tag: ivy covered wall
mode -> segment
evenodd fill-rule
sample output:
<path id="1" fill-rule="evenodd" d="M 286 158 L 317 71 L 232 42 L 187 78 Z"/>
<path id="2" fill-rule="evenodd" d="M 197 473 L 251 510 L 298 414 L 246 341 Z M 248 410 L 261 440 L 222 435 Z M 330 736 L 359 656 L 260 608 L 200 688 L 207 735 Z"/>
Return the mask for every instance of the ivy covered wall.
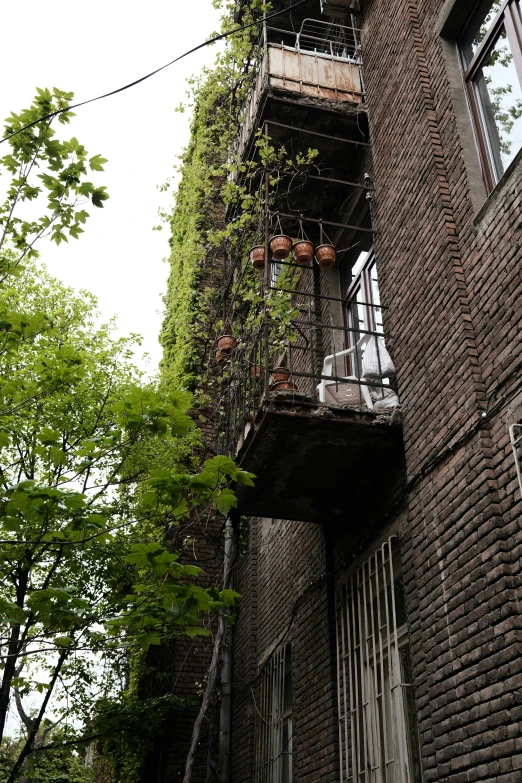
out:
<path id="1" fill-rule="evenodd" d="M 224 210 L 218 185 L 240 126 L 240 113 L 249 90 L 254 54 L 253 44 L 259 32 L 256 26 L 229 38 L 224 48 L 217 56 L 215 69 L 204 72 L 190 83 L 191 107 L 193 111 L 190 142 L 181 159 L 181 178 L 175 198 L 175 206 L 170 219 L 170 273 L 165 301 L 165 316 L 161 337 L 164 352 L 161 367 L 163 381 L 170 386 L 198 391 L 198 367 L 203 349 L 207 342 L 209 325 L 215 320 L 215 306 L 220 294 L 206 277 L 216 271 L 224 251 L 215 238 L 215 232 L 223 228 Z M 239 14 L 237 0 L 215 0 L 214 5 L 222 10 L 222 31 L 226 32 L 258 19 L 270 6 L 254 0 L 248 9 L 242 8 Z"/>

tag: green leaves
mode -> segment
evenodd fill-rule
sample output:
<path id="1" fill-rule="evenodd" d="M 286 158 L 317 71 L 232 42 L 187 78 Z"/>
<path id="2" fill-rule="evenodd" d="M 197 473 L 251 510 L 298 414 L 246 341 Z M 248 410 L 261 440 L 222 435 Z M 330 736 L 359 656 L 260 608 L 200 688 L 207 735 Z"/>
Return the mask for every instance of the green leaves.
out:
<path id="1" fill-rule="evenodd" d="M 91 170 L 96 171 L 104 171 L 104 164 L 109 161 L 100 155 L 98 154 L 90 158 L 89 162 L 89 166 Z"/>
<path id="2" fill-rule="evenodd" d="M 214 504 L 218 511 L 224 515 L 225 515 L 233 508 L 237 508 L 237 498 L 235 494 L 232 489 L 225 488 L 219 492 L 214 502 Z"/>
<path id="3" fill-rule="evenodd" d="M 58 140 L 52 125 L 55 118 L 37 121 L 47 115 L 67 107 L 74 93 L 39 88 L 31 106 L 17 114 L 13 112 L 6 120 L 4 136 L 20 131 L 6 142 L 11 148 L 0 160 L 0 165 L 8 175 L 5 200 L 0 205 L 0 252 L 11 251 L 12 257 L 6 264 L 6 258 L 0 254 L 0 281 L 13 274 L 13 270 L 23 259 L 36 257 L 38 252 L 34 244 L 47 235 L 58 245 L 68 241 L 69 237 L 79 238 L 88 214 L 81 206 L 88 200 L 99 209 L 109 197 L 105 187 L 87 180 L 88 169 L 93 172 L 103 171 L 106 160 L 99 154 L 89 157 L 86 149 L 76 137 L 62 141 Z M 27 220 L 17 216 L 18 207 L 26 201 L 41 203 L 40 216 Z M 74 113 L 66 111 L 56 117 L 61 124 L 68 123 Z M 23 127 L 32 123 L 36 124 L 21 131 Z"/>
<path id="4" fill-rule="evenodd" d="M 92 192 L 91 199 L 93 205 L 99 208 L 103 208 L 103 202 L 109 198 L 109 196 L 106 192 L 106 187 L 103 186 L 96 189 Z"/>

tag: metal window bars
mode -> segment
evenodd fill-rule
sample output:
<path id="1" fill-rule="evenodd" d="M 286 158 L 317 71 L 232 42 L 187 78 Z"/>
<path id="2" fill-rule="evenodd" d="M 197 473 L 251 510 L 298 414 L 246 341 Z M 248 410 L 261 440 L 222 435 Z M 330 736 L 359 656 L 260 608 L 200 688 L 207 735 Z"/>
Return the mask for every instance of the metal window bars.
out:
<path id="1" fill-rule="evenodd" d="M 408 783 L 419 779 L 419 774 L 413 767 L 411 748 L 415 743 L 410 736 L 412 723 L 407 718 L 407 695 L 404 690 L 411 687 L 411 682 L 406 682 L 404 675 L 408 668 L 401 664 L 401 651 L 408 639 L 397 601 L 397 575 L 394 571 L 395 537 L 391 536 L 338 590 L 336 603 L 339 739 L 342 783 Z"/>
<path id="2" fill-rule="evenodd" d="M 509 432 L 514 456 L 520 492 L 522 496 L 522 424 L 519 423 L 510 425 Z"/>
<path id="3" fill-rule="evenodd" d="M 256 704 L 255 765 L 254 783 L 292 783 L 292 743 L 293 739 L 292 714 L 292 682 L 291 645 L 286 643 L 273 653 L 262 671 L 258 682 Z"/>

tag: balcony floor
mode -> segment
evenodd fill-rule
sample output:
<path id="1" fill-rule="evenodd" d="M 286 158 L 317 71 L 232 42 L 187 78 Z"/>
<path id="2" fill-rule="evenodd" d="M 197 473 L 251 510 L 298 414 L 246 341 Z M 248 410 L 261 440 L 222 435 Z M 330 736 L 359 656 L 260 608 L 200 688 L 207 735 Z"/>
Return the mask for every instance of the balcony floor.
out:
<path id="1" fill-rule="evenodd" d="M 322 523 L 369 523 L 385 511 L 404 479 L 404 457 L 400 416 L 398 411 L 379 413 L 317 403 L 299 394 L 280 392 L 272 395 L 262 405 L 235 459 L 243 468 L 256 474 L 255 487 L 241 489 L 239 496 L 239 510 L 245 515 Z"/>

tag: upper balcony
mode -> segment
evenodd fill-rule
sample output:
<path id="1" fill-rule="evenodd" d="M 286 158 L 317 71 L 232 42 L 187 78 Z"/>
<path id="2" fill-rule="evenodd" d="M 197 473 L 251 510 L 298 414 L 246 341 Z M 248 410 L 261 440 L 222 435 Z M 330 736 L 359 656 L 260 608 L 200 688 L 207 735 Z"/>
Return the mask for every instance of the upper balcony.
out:
<path id="1" fill-rule="evenodd" d="M 321 20 L 304 19 L 298 32 L 266 26 L 263 32 L 262 51 L 249 100 L 245 108 L 236 150 L 241 158 L 249 148 L 253 134 L 261 125 L 265 117 L 270 100 L 282 100 L 303 106 L 323 106 L 336 111 L 355 115 L 361 111 L 364 102 L 359 32 L 355 27 Z"/>
<path id="2" fill-rule="evenodd" d="M 237 349 L 229 357 L 228 380 L 222 402 L 221 442 L 219 446 L 257 477 L 254 487 L 240 488 L 239 510 L 247 515 L 324 523 L 344 521 L 350 516 L 369 524 L 387 508 L 403 480 L 403 449 L 399 402 L 395 389 L 395 370 L 386 346 L 390 341 L 383 331 L 380 305 L 362 300 L 360 294 L 350 301 L 334 295 L 337 270 L 320 271 L 314 264 L 281 278 L 281 268 L 295 266 L 287 261 L 272 266 L 272 276 L 266 291 L 265 302 L 251 322 L 258 325 L 239 338 Z"/>

